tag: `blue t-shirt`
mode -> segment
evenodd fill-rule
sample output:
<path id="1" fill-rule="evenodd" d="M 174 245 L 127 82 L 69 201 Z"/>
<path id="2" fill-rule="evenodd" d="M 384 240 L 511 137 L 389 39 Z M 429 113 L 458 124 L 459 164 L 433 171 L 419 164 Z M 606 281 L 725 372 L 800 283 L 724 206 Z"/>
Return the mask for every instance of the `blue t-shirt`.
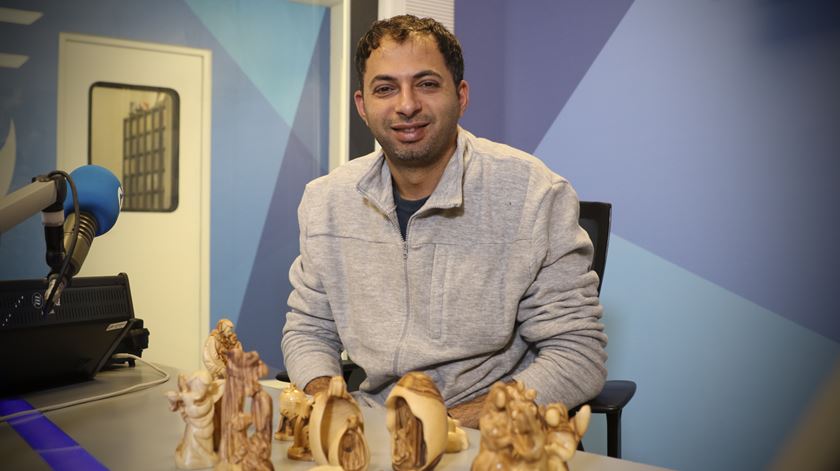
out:
<path id="1" fill-rule="evenodd" d="M 421 208 L 428 198 L 427 197 L 417 200 L 407 200 L 401 198 L 398 191 L 394 185 L 393 190 L 393 195 L 396 206 L 396 210 L 401 233 L 403 240 L 406 240 L 407 234 L 407 224 L 409 219 L 415 212 Z"/>

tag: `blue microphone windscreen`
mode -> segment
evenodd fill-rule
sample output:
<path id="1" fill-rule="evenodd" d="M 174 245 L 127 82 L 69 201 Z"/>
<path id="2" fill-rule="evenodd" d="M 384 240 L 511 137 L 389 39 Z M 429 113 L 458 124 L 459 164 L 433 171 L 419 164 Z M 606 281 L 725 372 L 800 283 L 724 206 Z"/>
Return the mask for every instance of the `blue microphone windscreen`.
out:
<path id="1" fill-rule="evenodd" d="M 122 191 L 119 180 L 112 172 L 100 166 L 94 165 L 85 165 L 74 170 L 70 175 L 74 182 L 78 193 L 80 211 L 90 213 L 97 221 L 96 237 L 108 231 L 115 223 L 120 211 L 122 200 Z M 73 199 L 72 192 L 68 183 L 67 188 L 67 197 L 64 203 L 65 215 L 73 213 Z"/>

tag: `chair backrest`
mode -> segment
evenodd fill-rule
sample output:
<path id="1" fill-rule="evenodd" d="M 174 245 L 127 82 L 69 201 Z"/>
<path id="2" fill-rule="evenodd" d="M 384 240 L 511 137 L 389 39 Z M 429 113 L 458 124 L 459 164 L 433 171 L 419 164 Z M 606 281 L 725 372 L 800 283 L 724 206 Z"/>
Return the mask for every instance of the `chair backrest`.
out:
<path id="1" fill-rule="evenodd" d="M 587 232 L 594 246 L 594 252 L 592 269 L 599 275 L 599 284 L 598 288 L 599 294 L 603 284 L 609 237 L 610 232 L 611 214 L 611 203 L 597 202 L 581 201 L 579 223 L 583 229 Z"/>

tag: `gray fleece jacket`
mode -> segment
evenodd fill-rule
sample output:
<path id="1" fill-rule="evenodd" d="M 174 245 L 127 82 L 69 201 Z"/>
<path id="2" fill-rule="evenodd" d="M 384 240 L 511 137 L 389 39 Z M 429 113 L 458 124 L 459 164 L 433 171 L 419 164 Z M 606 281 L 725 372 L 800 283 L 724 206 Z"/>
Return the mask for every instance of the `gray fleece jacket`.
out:
<path id="1" fill-rule="evenodd" d="M 289 271 L 292 288 L 281 346 L 291 380 L 302 386 L 317 377 L 340 374 L 338 356 L 342 346 L 368 376 L 359 391 L 382 404 L 394 383 L 406 372 L 417 370 L 431 375 L 449 407 L 486 392 L 494 382 L 518 379 L 537 391 L 539 403 L 562 401 L 570 408 L 597 395 L 605 380 L 606 342 L 597 292 L 598 276 L 590 269 L 593 247 L 586 233 L 578 224 L 579 203 L 572 186 L 534 157 L 510 147 L 479 138 L 459 128 L 457 147 L 431 197 L 409 220 L 406 240 L 402 239 L 398 225 L 389 168 L 381 151 L 356 159 L 307 185 L 299 208 L 300 254 Z"/>

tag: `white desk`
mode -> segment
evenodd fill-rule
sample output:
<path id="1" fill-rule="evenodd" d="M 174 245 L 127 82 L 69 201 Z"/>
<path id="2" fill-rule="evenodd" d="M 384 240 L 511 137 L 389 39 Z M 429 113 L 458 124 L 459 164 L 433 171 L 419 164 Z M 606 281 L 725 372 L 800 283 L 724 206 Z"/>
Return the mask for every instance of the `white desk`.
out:
<path id="1" fill-rule="evenodd" d="M 55 424 L 107 467 L 114 470 L 175 470 L 174 450 L 185 428 L 179 413 L 169 412 L 165 391 L 177 389 L 177 374 L 172 368 L 166 368 L 172 376 L 168 382 L 150 389 L 110 399 L 45 413 L 46 417 Z M 115 390 L 157 378 L 160 374 L 139 362 L 137 367 L 103 372 L 92 381 L 22 396 L 35 407 L 42 407 Z M 15 431 L 7 422 L 0 425 L 0 454 L 3 469 L 16 470 L 50 470 L 49 466 Z M 371 471 L 391 470 L 390 455 L 390 438 L 384 424 L 384 409 L 365 409 L 365 434 L 371 449 Z M 663 469 L 655 467 L 578 451 L 570 464 L 571 471 L 653 471 Z M 445 455 L 435 470 L 468 470 L 478 450 L 479 439 L 478 430 L 467 429 L 471 443 L 469 449 L 459 453 Z M 286 459 L 286 450 L 290 442 L 273 441 L 272 460 L 276 470 L 307 470 L 315 465 L 311 462 L 299 462 Z M 265 388 L 275 400 L 274 411 L 276 424 L 278 390 Z"/>

